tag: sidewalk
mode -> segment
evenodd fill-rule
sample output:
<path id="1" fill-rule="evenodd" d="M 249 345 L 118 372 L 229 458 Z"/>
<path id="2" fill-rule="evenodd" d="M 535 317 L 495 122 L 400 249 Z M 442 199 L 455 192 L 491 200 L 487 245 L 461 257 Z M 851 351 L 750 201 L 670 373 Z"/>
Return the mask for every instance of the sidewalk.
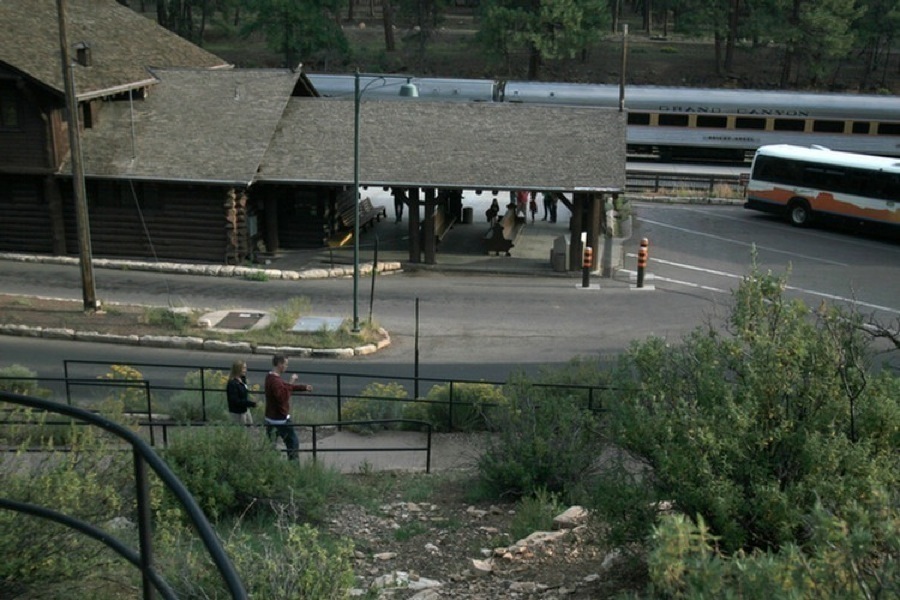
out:
<path id="1" fill-rule="evenodd" d="M 432 270 L 504 275 L 577 276 L 581 274 L 554 271 L 551 264 L 551 252 L 555 239 L 569 234 L 570 213 L 564 205 L 558 204 L 558 222 L 541 221 L 542 211 L 540 205 L 534 224 L 529 219 L 511 251 L 511 256 L 489 254 L 485 251 L 483 238 L 489 228 L 484 215 L 494 197 L 487 191 L 478 196 L 473 192 L 465 192 L 463 199 L 463 208 L 472 208 L 473 223 L 456 223 L 439 244 L 434 264 L 409 263 L 409 235 L 408 208 L 399 224 L 394 222 L 393 199 L 389 193 L 371 189 L 362 191 L 363 197 L 369 196 L 374 204 L 385 206 L 389 216 L 360 235 L 360 267 L 371 265 L 377 248 L 379 264 L 402 266 L 406 270 Z M 353 248 L 352 243 L 340 248 L 299 251 L 285 251 L 271 261 L 271 268 L 291 270 L 333 269 L 350 268 L 352 274 Z M 497 197 L 502 207 L 508 202 L 508 194 L 502 191 Z"/>
<path id="2" fill-rule="evenodd" d="M 560 203 L 558 223 L 542 222 L 540 210 L 534 223 L 528 222 L 520 234 L 509 256 L 488 255 L 484 248 L 483 238 L 488 229 L 485 214 L 493 196 L 487 192 L 477 195 L 472 191 L 464 195 L 463 206 L 473 208 L 473 223 L 456 223 L 439 245 L 434 264 L 409 263 L 409 237 L 408 210 L 399 224 L 393 219 L 393 199 L 388 192 L 370 189 L 362 191 L 374 204 L 386 206 L 388 217 L 360 234 L 359 275 L 369 276 L 377 247 L 379 272 L 420 269 L 505 275 L 576 276 L 580 274 L 557 272 L 551 268 L 550 257 L 554 239 L 568 234 L 569 211 Z M 161 272 L 224 277 L 246 277 L 263 276 L 268 279 L 317 279 L 335 277 L 352 277 L 354 269 L 353 243 L 343 247 L 281 251 L 266 264 L 247 266 L 231 266 L 216 264 L 194 264 L 184 262 L 94 258 L 93 267 L 98 268 Z M 0 260 L 9 260 L 55 264 L 79 264 L 78 257 L 0 253 Z M 498 194 L 501 205 L 508 199 L 506 192 Z"/>

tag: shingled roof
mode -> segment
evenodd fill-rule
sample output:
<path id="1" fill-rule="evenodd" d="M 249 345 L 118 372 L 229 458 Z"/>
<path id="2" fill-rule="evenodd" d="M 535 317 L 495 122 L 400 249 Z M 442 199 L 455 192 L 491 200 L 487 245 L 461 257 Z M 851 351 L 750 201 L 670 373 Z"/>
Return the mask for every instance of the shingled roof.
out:
<path id="1" fill-rule="evenodd" d="M 364 101 L 360 105 L 360 182 L 365 185 L 481 189 L 508 189 L 523 188 L 566 191 L 619 191 L 625 188 L 625 113 L 601 108 L 491 103 L 443 103 L 418 100 Z M 260 169 L 258 181 L 353 184 L 353 101 L 292 97 Z"/>
<path id="2" fill-rule="evenodd" d="M 80 100 L 114 94 L 153 82 L 147 67 L 194 67 L 217 68 L 230 66 L 226 61 L 181 38 L 129 8 L 119 4 L 114 0 L 68 0 L 66 13 L 68 44 L 88 43 L 92 56 L 92 67 L 78 66 L 74 68 L 77 95 Z M 0 0 L 0 18 L 4 31 L 0 38 L 0 61 L 59 94 L 65 94 L 61 66 L 57 7 L 57 0 Z"/>
<path id="3" fill-rule="evenodd" d="M 238 69 L 230 70 L 186 69 L 157 69 L 152 72 L 160 81 L 145 100 L 107 102 L 97 125 L 84 131 L 82 142 L 85 174 L 89 177 L 100 177 L 250 185 L 277 127 L 300 73 L 281 69 Z M 61 173 L 68 173 L 71 168 L 68 162 L 61 167 Z"/>

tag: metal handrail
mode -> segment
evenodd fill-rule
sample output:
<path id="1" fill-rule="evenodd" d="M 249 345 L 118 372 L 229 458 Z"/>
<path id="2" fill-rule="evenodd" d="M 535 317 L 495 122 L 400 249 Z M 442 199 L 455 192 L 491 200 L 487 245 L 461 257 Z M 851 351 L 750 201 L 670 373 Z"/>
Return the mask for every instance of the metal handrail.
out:
<path id="1" fill-rule="evenodd" d="M 121 542 L 87 523 L 38 506 L 4 499 L 0 507 L 25 512 L 53 520 L 74 528 L 103 542 L 129 561 L 136 559 L 143 578 L 144 599 L 153 599 L 155 589 L 168 598 L 176 597 L 153 568 L 150 502 L 146 466 L 149 465 L 182 505 L 204 544 L 233 598 L 245 600 L 248 596 L 236 571 L 210 524 L 192 495 L 165 463 L 144 440 L 125 427 L 101 416 L 73 406 L 8 392 L 0 391 L 0 400 L 14 404 L 71 417 L 98 427 L 129 443 L 133 449 L 135 482 L 137 493 L 139 543 L 140 551 L 134 555 L 121 552 Z"/>

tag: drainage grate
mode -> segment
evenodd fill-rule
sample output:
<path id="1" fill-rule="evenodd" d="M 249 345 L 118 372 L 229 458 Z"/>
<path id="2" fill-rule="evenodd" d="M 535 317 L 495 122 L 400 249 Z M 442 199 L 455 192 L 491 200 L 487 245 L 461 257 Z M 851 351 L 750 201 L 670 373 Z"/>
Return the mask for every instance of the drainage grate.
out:
<path id="1" fill-rule="evenodd" d="M 245 330 L 249 330 L 263 318 L 264 313 L 252 312 L 230 312 L 220 321 L 214 327 L 224 329 Z"/>

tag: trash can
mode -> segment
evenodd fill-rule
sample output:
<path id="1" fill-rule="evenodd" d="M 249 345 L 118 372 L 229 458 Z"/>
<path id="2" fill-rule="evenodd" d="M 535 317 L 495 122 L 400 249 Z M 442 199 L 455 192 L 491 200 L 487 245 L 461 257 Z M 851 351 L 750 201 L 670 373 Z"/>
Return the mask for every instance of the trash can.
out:
<path id="1" fill-rule="evenodd" d="M 462 213 L 462 224 L 473 224 L 473 207 L 464 207 Z"/>
<path id="2" fill-rule="evenodd" d="M 557 272 L 567 272 L 567 266 L 569 243 L 569 236 L 560 236 L 555 238 L 550 255 L 550 260 L 552 269 Z"/>

